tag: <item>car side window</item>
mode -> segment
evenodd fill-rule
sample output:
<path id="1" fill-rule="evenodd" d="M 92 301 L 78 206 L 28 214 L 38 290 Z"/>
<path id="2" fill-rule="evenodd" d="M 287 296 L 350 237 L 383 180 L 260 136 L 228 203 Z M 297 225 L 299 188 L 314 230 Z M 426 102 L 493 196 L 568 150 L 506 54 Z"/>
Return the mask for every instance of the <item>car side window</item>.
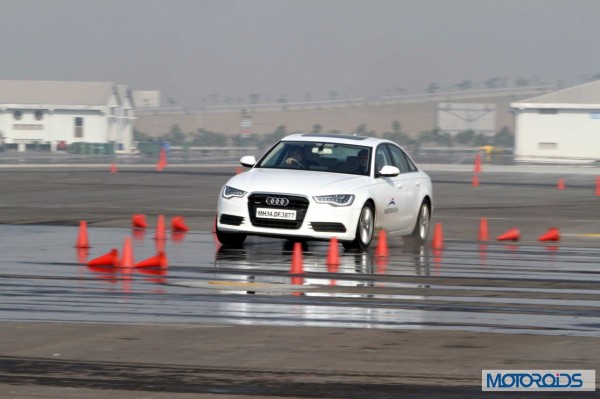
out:
<path id="1" fill-rule="evenodd" d="M 399 148 L 393 145 L 388 145 L 388 148 L 391 154 L 393 161 L 394 165 L 399 169 L 401 173 L 413 172 L 417 170 L 416 166 L 412 162 L 404 152 Z"/>
<path id="2" fill-rule="evenodd" d="M 382 167 L 388 165 L 392 165 L 392 163 L 388 152 L 385 146 L 381 145 L 377 148 L 376 152 L 375 161 L 375 169 L 377 172 L 381 170 Z"/>

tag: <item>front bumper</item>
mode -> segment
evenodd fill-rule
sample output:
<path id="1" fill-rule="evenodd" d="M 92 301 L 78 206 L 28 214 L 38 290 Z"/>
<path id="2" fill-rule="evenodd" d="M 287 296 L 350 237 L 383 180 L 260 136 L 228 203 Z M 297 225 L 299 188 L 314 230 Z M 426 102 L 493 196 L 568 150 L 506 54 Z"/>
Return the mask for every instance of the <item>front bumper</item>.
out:
<path id="1" fill-rule="evenodd" d="M 217 210 L 217 227 L 220 231 L 286 238 L 293 237 L 326 240 L 335 237 L 339 240 L 348 241 L 354 240 L 361 209 L 353 205 L 345 207 L 337 207 L 326 204 L 315 203 L 311 198 L 304 197 L 307 206 L 303 209 L 296 204 L 292 204 L 288 207 L 275 207 L 263 206 L 277 211 L 295 208 L 298 220 L 303 215 L 303 221 L 290 222 L 274 219 L 257 218 L 255 213 L 257 206 L 253 204 L 248 205 L 252 195 L 247 195 L 242 198 L 233 197 L 229 199 L 219 198 Z"/>

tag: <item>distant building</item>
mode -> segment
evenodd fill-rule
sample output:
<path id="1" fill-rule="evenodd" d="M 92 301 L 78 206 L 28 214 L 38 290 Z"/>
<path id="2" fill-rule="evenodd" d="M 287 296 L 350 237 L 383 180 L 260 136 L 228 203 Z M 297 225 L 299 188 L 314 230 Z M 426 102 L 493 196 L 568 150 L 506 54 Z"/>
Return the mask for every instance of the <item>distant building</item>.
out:
<path id="1" fill-rule="evenodd" d="M 116 150 L 130 149 L 133 145 L 133 132 L 134 104 L 130 89 L 126 86 L 107 82 L 37 81 L 14 81 L 0 80 L 0 134 L 4 139 L 5 147 L 15 143 L 21 152 L 30 144 L 49 144 L 52 151 L 77 142 L 92 143 L 113 143 Z"/>
<path id="2" fill-rule="evenodd" d="M 600 160 L 600 80 L 592 82 L 511 103 L 511 107 L 515 116 L 515 161 L 560 161 L 571 162 L 576 161 L 587 162 Z"/>
<path id="3" fill-rule="evenodd" d="M 447 133 L 454 135 L 461 132 L 472 131 L 477 134 L 492 136 L 496 133 L 496 104 L 490 103 L 461 103 L 443 102 L 438 104 L 437 111 L 437 128 L 440 133 Z"/>
<path id="4" fill-rule="evenodd" d="M 134 102 L 137 108 L 160 108 L 160 91 L 140 90 L 133 90 L 133 96 Z"/>

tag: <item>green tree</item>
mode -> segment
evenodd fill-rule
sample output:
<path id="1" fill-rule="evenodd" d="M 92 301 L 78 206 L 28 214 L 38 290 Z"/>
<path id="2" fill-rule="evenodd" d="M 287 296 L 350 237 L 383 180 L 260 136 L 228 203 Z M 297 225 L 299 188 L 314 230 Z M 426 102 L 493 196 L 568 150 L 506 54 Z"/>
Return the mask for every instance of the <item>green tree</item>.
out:
<path id="1" fill-rule="evenodd" d="M 475 132 L 472 130 L 468 130 L 461 132 L 457 133 L 455 137 L 455 141 L 459 144 L 464 145 L 469 145 L 473 143 L 475 136 Z"/>
<path id="2" fill-rule="evenodd" d="M 181 145 L 185 144 L 187 140 L 187 136 L 186 135 L 177 124 L 173 124 L 170 131 L 164 138 L 164 140 L 169 142 L 173 145 Z"/>
<path id="3" fill-rule="evenodd" d="M 355 129 L 354 133 L 358 134 L 359 135 L 363 135 L 367 133 L 367 125 L 365 124 L 361 124 Z"/>
<path id="4" fill-rule="evenodd" d="M 435 82 L 431 82 L 426 90 L 427 92 L 432 94 L 440 90 L 440 85 Z"/>
<path id="5" fill-rule="evenodd" d="M 513 133 L 506 127 L 504 127 L 494 135 L 493 142 L 495 146 L 511 148 L 514 147 L 515 142 L 515 138 Z"/>
<path id="6" fill-rule="evenodd" d="M 261 145 L 268 146 L 270 146 L 274 144 L 280 140 L 284 137 L 288 135 L 285 125 L 281 125 L 276 128 L 274 132 L 265 135 L 261 143 Z"/>
<path id="7" fill-rule="evenodd" d="M 528 79 L 521 77 L 517 79 L 516 79 L 514 83 L 517 87 L 524 87 L 529 86 L 530 83 Z"/>
<path id="8" fill-rule="evenodd" d="M 334 101 L 338 99 L 341 93 L 335 90 L 333 90 L 329 92 L 329 99 L 330 101 Z"/>
<path id="9" fill-rule="evenodd" d="M 150 141 L 152 140 L 151 136 L 148 135 L 134 128 L 133 131 L 133 137 L 134 141 L 142 141 L 142 142 L 146 141 Z"/>
<path id="10" fill-rule="evenodd" d="M 472 88 L 474 84 L 473 83 L 471 80 L 464 80 L 456 85 L 457 89 L 462 90 L 467 90 Z"/>
<path id="11" fill-rule="evenodd" d="M 484 146 L 490 144 L 492 138 L 485 134 L 481 133 L 475 136 L 473 141 L 473 145 L 479 147 Z"/>
<path id="12" fill-rule="evenodd" d="M 216 132 L 210 131 L 200 128 L 196 132 L 193 136 L 191 142 L 192 145 L 201 146 L 216 146 L 214 147 L 224 146 L 228 145 L 228 138 L 225 134 Z"/>
<path id="13" fill-rule="evenodd" d="M 256 104 L 260 102 L 260 94 L 256 93 L 253 93 L 249 95 L 249 103 L 252 104 Z"/>
<path id="14" fill-rule="evenodd" d="M 396 142 L 400 145 L 404 145 L 413 144 L 414 140 L 406 133 L 401 130 L 401 123 L 395 119 L 391 124 L 392 132 L 383 132 L 383 138 Z"/>

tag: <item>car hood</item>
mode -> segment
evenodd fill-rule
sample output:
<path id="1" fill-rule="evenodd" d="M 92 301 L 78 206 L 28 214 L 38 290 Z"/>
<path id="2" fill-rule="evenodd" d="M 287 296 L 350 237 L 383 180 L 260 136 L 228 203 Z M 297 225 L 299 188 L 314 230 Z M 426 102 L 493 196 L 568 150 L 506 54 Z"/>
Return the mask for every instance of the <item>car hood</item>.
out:
<path id="1" fill-rule="evenodd" d="M 248 192 L 268 192 L 307 195 L 342 194 L 351 194 L 359 187 L 364 185 L 371 177 L 365 176 L 351 175 L 327 172 L 321 172 L 287 169 L 286 170 L 278 169 L 256 168 L 237 175 L 232 178 L 225 184 Z"/>

